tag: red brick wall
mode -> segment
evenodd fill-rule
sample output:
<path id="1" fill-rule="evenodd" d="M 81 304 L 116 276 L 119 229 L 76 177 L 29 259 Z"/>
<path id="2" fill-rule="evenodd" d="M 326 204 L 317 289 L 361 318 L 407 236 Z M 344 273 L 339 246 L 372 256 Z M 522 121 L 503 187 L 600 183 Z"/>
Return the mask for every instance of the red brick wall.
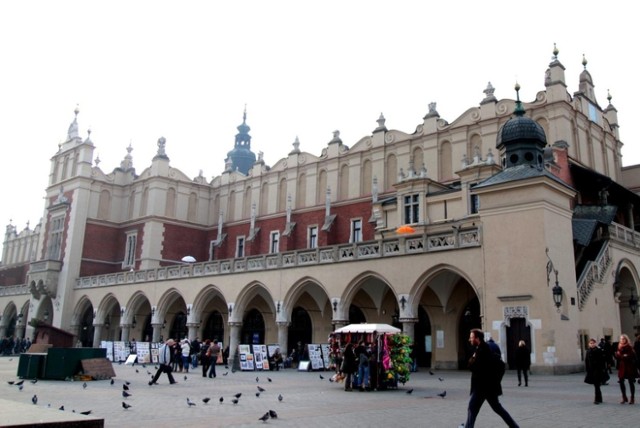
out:
<path id="1" fill-rule="evenodd" d="M 173 224 L 164 224 L 164 230 L 162 258 L 168 260 L 179 261 L 184 257 L 188 255 L 193 256 L 199 262 L 208 260 L 209 254 L 209 232 L 204 230 L 181 226 Z M 162 263 L 164 265 L 175 264 L 170 262 Z"/>
<path id="2" fill-rule="evenodd" d="M 122 272 L 122 261 L 124 260 L 126 244 L 126 234 L 137 229 L 136 259 L 139 259 L 142 251 L 143 225 L 128 226 L 124 228 L 88 223 L 85 227 L 85 239 L 83 244 L 82 259 L 80 270 L 80 276 L 88 276 L 119 272 Z"/>
<path id="3" fill-rule="evenodd" d="M 29 266 L 26 262 L 25 264 L 17 266 L 13 266 L 9 268 L 0 269 L 0 286 L 22 285 L 26 284 L 27 278 L 26 278 Z"/>

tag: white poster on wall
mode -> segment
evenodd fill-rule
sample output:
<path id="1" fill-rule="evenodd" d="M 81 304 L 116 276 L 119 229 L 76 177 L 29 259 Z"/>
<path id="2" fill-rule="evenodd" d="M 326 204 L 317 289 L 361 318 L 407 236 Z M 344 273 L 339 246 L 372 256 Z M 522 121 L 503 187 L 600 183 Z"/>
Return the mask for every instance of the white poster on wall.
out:
<path id="1" fill-rule="evenodd" d="M 444 331 L 442 330 L 437 330 L 436 333 L 436 346 L 439 350 L 440 349 L 444 348 Z"/>

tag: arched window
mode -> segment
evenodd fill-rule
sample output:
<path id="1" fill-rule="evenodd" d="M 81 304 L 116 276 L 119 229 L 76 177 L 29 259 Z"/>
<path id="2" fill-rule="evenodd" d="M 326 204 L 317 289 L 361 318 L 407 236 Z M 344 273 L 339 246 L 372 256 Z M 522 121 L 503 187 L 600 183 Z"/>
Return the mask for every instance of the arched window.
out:
<path id="1" fill-rule="evenodd" d="M 397 181 L 398 170 L 397 167 L 397 157 L 393 154 L 387 155 L 386 164 L 386 170 L 384 186 L 384 190 L 389 190 L 393 188 L 393 186 Z"/>
<path id="2" fill-rule="evenodd" d="M 340 169 L 339 184 L 338 200 L 344 200 L 348 199 L 349 195 L 349 166 L 345 164 L 346 165 L 342 165 Z"/>

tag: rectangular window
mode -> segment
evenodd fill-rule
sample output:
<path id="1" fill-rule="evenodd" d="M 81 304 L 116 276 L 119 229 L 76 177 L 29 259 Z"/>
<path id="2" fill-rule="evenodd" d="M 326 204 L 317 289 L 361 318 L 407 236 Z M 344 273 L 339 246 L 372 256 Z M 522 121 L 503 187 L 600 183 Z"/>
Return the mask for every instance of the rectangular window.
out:
<path id="1" fill-rule="evenodd" d="M 471 214 L 476 214 L 479 212 L 480 202 L 479 195 L 473 195 L 472 193 L 471 198 Z"/>
<path id="2" fill-rule="evenodd" d="M 209 261 L 211 261 L 215 259 L 215 246 L 216 241 L 212 240 L 211 242 L 210 240 L 209 255 Z"/>
<path id="3" fill-rule="evenodd" d="M 351 220 L 351 228 L 350 241 L 351 243 L 360 242 L 362 241 L 362 219 L 355 219 Z"/>
<path id="4" fill-rule="evenodd" d="M 415 194 L 411 195 L 404 196 L 404 224 L 413 224 L 419 222 L 419 194 Z"/>
<path id="5" fill-rule="evenodd" d="M 279 252 L 279 244 L 280 232 L 278 231 L 272 231 L 270 234 L 270 251 L 269 249 L 270 254 L 274 254 Z"/>
<path id="6" fill-rule="evenodd" d="M 318 244 L 317 240 L 318 236 L 318 227 L 316 226 L 310 226 L 308 229 L 308 248 L 317 248 Z"/>
<path id="7" fill-rule="evenodd" d="M 65 218 L 63 214 L 62 216 L 52 218 L 51 223 L 50 233 L 48 247 L 48 255 L 50 260 L 60 260 L 61 254 L 62 238 L 63 240 L 64 222 Z"/>
<path id="8" fill-rule="evenodd" d="M 245 257 L 245 238 L 243 235 L 242 237 L 238 237 L 236 243 L 236 257 L 239 258 Z"/>
<path id="9" fill-rule="evenodd" d="M 126 240 L 125 255 L 123 263 L 123 268 L 135 267 L 135 260 L 137 240 L 137 232 L 130 232 L 126 234 Z"/>

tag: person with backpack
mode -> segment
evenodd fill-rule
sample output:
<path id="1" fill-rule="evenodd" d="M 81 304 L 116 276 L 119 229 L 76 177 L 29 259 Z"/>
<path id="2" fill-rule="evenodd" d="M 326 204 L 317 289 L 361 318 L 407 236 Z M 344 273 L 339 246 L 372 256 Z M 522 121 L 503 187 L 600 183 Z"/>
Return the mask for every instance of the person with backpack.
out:
<path id="1" fill-rule="evenodd" d="M 498 398 L 502 393 L 501 382 L 505 369 L 505 365 L 499 355 L 491 351 L 489 346 L 484 339 L 484 333 L 479 329 L 472 329 L 470 333 L 469 341 L 474 350 L 473 354 L 469 361 L 469 368 L 472 374 L 471 379 L 470 398 L 468 406 L 468 416 L 465 424 L 465 428 L 473 428 L 478 414 L 483 403 L 487 401 L 495 413 L 499 415 L 510 428 L 518 428 L 519 426 L 505 409 L 501 405 Z"/>

